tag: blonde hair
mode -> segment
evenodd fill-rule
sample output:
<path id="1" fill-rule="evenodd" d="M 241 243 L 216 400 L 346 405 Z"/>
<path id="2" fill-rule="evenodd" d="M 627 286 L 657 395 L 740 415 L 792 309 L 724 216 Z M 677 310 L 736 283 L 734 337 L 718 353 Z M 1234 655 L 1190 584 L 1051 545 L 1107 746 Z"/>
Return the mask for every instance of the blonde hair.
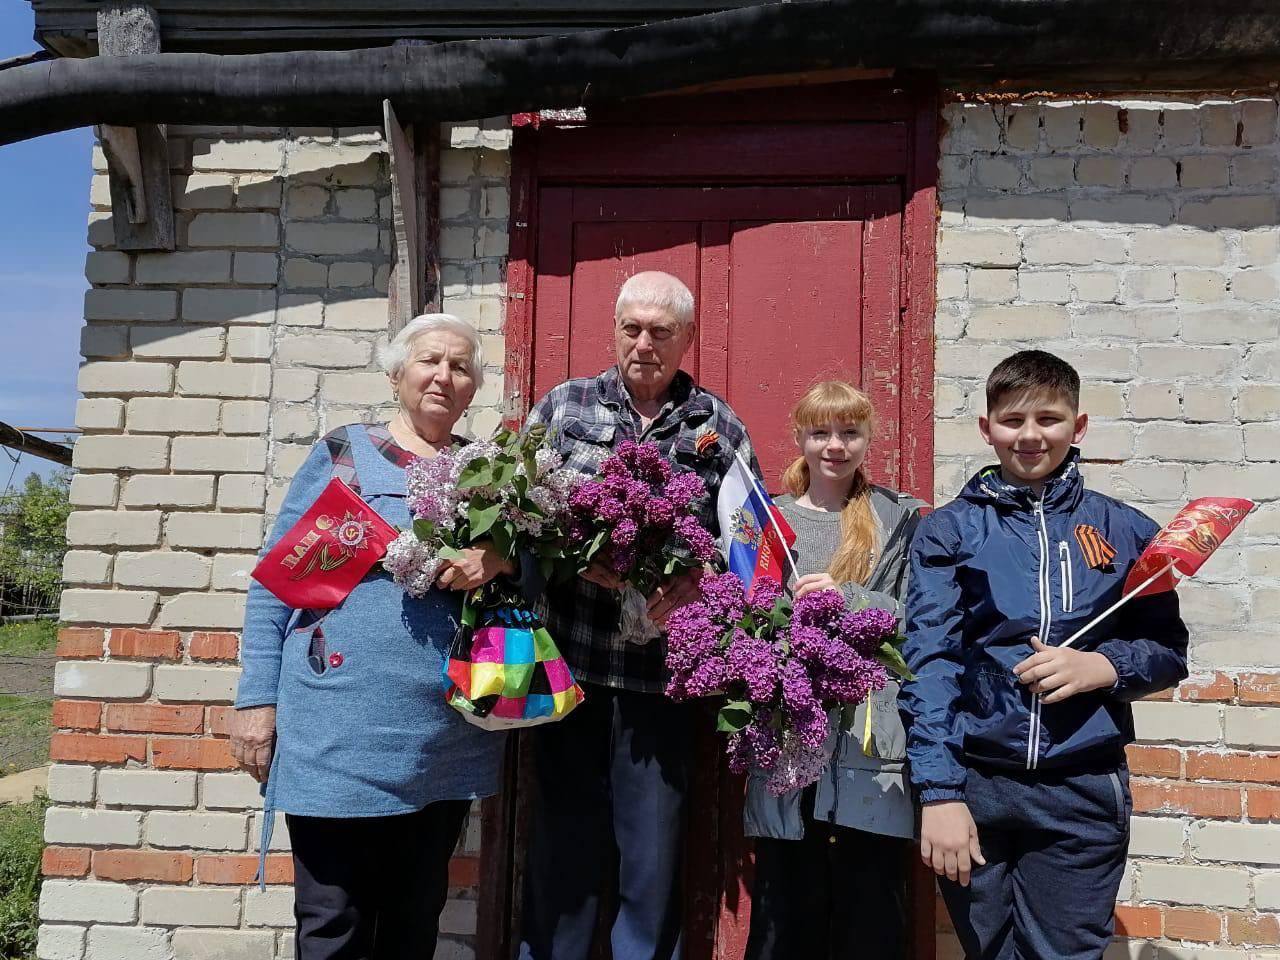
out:
<path id="1" fill-rule="evenodd" d="M 871 489 L 864 467 L 859 465 L 840 517 L 841 541 L 828 566 L 828 574 L 838 583 L 851 582 L 865 584 L 870 575 L 877 546 L 877 525 L 870 497 Z M 790 421 L 795 432 L 823 427 L 832 422 L 859 424 L 871 437 L 875 424 L 874 408 L 868 397 L 849 383 L 841 381 L 825 381 L 814 386 L 800 399 L 791 412 Z M 802 454 L 788 466 L 782 476 L 782 486 L 791 496 L 801 497 L 810 486 L 810 470 Z"/>

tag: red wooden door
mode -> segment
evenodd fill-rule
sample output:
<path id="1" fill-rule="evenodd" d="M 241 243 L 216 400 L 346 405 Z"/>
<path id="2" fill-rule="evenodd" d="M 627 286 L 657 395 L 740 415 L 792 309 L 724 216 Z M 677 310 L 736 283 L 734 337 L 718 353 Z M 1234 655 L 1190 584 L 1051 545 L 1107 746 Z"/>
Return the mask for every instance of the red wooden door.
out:
<path id="1" fill-rule="evenodd" d="M 613 309 L 621 282 L 640 269 L 663 269 L 683 279 L 696 294 L 698 338 L 684 365 L 701 383 L 729 401 L 748 427 L 771 491 L 795 449 L 784 422 L 791 406 L 810 384 L 835 375 L 862 385 L 875 402 L 881 424 L 871 457 L 874 478 L 927 498 L 932 492 L 932 356 L 936 148 L 934 84 L 925 78 L 650 99 L 594 109 L 589 123 L 540 126 L 535 117 L 518 118 L 513 160 L 512 245 L 508 276 L 506 392 L 513 420 L 566 377 L 595 375 L 612 363 Z M 741 828 L 742 782 L 725 771 L 722 745 L 709 719 L 701 739 L 689 830 L 686 937 L 688 960 L 740 960 L 749 919 L 750 856 Z M 528 794 L 523 747 L 513 739 L 505 792 L 487 805 L 480 901 L 482 960 L 510 957 L 516 935 Z M 932 960 L 934 890 L 931 876 L 918 877 L 912 901 L 914 960 Z"/>
<path id="2" fill-rule="evenodd" d="M 820 187 L 619 188 L 559 187 L 545 189 L 541 196 L 533 337 L 536 347 L 532 395 L 538 397 L 564 378 L 594 375 L 614 362 L 612 331 L 615 299 L 623 281 L 638 270 L 661 269 L 680 277 L 696 295 L 698 338 L 684 365 L 702 385 L 726 399 L 747 425 L 771 490 L 796 450 L 786 423 L 789 408 L 811 384 L 828 377 L 844 377 L 865 386 L 882 412 L 882 434 L 873 448 L 875 479 L 892 484 L 898 481 L 897 408 L 898 265 L 901 240 L 900 190 L 893 186 Z"/>

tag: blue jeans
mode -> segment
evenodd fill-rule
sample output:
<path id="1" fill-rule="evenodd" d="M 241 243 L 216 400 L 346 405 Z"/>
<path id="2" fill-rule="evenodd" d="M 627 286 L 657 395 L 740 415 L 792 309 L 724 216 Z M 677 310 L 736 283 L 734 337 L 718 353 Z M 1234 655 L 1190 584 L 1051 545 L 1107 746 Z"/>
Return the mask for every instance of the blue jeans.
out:
<path id="1" fill-rule="evenodd" d="M 1068 774 L 1037 772 L 1033 775 L 969 768 L 965 797 L 978 829 L 978 839 L 986 864 L 973 871 L 968 888 L 942 878 L 939 885 L 967 958 L 971 960 L 1100 960 L 1112 936 L 1114 906 L 1127 856 L 1131 805 L 1127 767 L 1122 765 L 1111 770 Z"/>
<path id="2" fill-rule="evenodd" d="M 602 894 L 617 886 L 617 907 L 610 935 L 613 960 L 680 960 L 683 911 L 681 883 L 685 809 L 694 739 L 693 708 L 661 696 L 587 685 L 585 702 L 563 720 L 533 730 L 536 796 L 530 824 L 520 960 L 589 960 Z"/>

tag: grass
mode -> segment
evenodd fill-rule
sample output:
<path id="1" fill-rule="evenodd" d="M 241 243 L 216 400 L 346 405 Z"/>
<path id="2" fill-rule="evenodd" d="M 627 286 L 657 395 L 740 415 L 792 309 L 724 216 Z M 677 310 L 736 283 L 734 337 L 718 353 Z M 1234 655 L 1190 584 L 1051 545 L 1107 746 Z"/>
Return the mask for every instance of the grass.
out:
<path id="1" fill-rule="evenodd" d="M 27 960 L 34 957 L 38 926 L 37 909 L 40 887 L 40 865 L 42 848 L 43 816 L 48 803 L 46 798 L 40 796 L 30 803 L 0 807 L 0 956 L 9 960 Z"/>
<path id="2" fill-rule="evenodd" d="M 51 717 L 52 699 L 0 695 L 0 777 L 39 765 L 47 761 L 51 729 Z"/>
<path id="3" fill-rule="evenodd" d="M 40 653 L 54 651 L 57 640 L 58 623 L 54 620 L 39 620 L 30 622 L 14 623 L 0 625 L 0 657 L 9 656 L 29 656 Z"/>

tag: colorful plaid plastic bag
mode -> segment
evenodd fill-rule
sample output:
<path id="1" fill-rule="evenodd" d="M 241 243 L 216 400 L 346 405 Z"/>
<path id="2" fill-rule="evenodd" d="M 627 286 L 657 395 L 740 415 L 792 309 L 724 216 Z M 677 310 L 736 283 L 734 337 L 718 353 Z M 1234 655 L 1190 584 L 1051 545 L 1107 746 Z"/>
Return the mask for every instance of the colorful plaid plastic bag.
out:
<path id="1" fill-rule="evenodd" d="M 460 627 L 454 639 L 444 669 L 447 702 L 473 724 L 492 731 L 526 727 L 562 719 L 585 699 L 582 688 L 578 685 L 550 635 L 533 612 L 520 608 L 500 607 L 479 613 L 469 602 L 464 605 Z"/>

